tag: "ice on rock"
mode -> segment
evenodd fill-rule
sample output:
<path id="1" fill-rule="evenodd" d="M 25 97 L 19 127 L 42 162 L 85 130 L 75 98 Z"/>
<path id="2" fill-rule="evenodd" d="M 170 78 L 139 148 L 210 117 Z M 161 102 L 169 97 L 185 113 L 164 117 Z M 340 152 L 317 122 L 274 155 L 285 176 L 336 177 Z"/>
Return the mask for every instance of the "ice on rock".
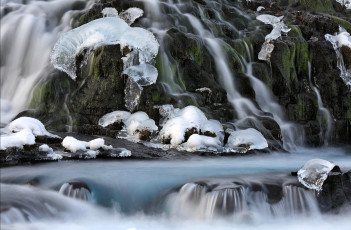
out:
<path id="1" fill-rule="evenodd" d="M 103 14 L 103 17 L 118 17 L 118 12 L 115 8 L 109 7 L 107 7 L 103 9 L 101 13 Z"/>
<path id="2" fill-rule="evenodd" d="M 260 149 L 264 149 L 268 147 L 268 145 L 267 141 L 261 133 L 255 129 L 251 128 L 248 129 L 233 131 L 228 138 L 227 147 L 231 148 L 235 148 L 239 147 L 243 145 L 247 145 L 249 146 L 249 150 Z"/>
<path id="3" fill-rule="evenodd" d="M 347 9 L 351 10 L 351 0 L 335 0 L 338 2 L 342 5 L 344 5 L 346 8 Z"/>
<path id="4" fill-rule="evenodd" d="M 124 11 L 119 14 L 119 17 L 125 21 L 126 21 L 126 23 L 130 25 L 134 23 L 135 20 L 143 16 L 144 13 L 142 9 L 133 7 Z"/>
<path id="5" fill-rule="evenodd" d="M 57 160 L 62 159 L 62 156 L 60 154 L 56 154 L 51 147 L 50 147 L 46 144 L 42 144 L 44 145 L 39 146 L 39 151 L 47 152 L 47 157 L 53 160 Z"/>
<path id="6" fill-rule="evenodd" d="M 299 182 L 303 184 L 306 187 L 310 189 L 316 190 L 317 192 L 321 192 L 324 181 L 327 179 L 329 173 L 335 166 L 334 164 L 328 161 L 321 159 L 313 159 L 308 161 L 307 161 L 297 173 Z"/>
<path id="7" fill-rule="evenodd" d="M 109 146 L 105 145 L 105 143 L 104 139 L 100 138 L 99 138 L 92 140 L 88 142 L 88 145 L 89 149 L 94 150 L 99 150 L 97 149 L 102 148 L 106 150 L 113 148 L 111 147 L 113 146 Z"/>
<path id="8" fill-rule="evenodd" d="M 162 126 L 170 119 L 175 117 L 176 115 L 180 110 L 179 108 L 174 108 L 173 105 L 169 104 L 165 104 L 167 105 L 155 106 L 153 107 L 157 109 L 158 109 L 160 114 L 162 117 L 162 119 L 160 119 L 159 125 Z"/>
<path id="9" fill-rule="evenodd" d="M 262 6 L 260 6 L 256 8 L 258 9 L 255 11 L 259 12 L 264 9 L 266 8 Z"/>
<path id="10" fill-rule="evenodd" d="M 351 48 L 351 37 L 350 35 L 344 28 L 340 27 L 339 29 L 339 33 L 337 33 L 333 36 L 334 35 L 326 34 L 324 38 L 332 44 L 337 56 L 337 66 L 340 71 L 340 76 L 346 85 L 350 87 L 351 90 L 351 69 L 347 69 L 345 64 L 344 63 L 343 54 L 342 54 L 340 49 L 344 46 L 349 48 L 350 50 Z"/>
<path id="11" fill-rule="evenodd" d="M 109 113 L 104 115 L 104 116 L 99 119 L 98 124 L 103 127 L 106 127 L 111 124 L 118 122 L 118 123 L 122 122 L 125 123 L 125 122 L 131 115 L 131 113 L 126 111 L 116 111 Z"/>
<path id="12" fill-rule="evenodd" d="M 119 156 L 120 157 L 130 157 L 132 154 L 130 150 L 123 148 L 118 148 L 120 149 L 116 149 L 120 151 Z"/>
<path id="13" fill-rule="evenodd" d="M 126 82 L 126 86 L 124 91 L 125 93 L 125 105 L 128 110 L 132 112 L 132 111 L 136 110 L 138 105 L 139 105 L 141 95 L 143 88 L 132 79 L 134 78 L 128 77 L 127 81 Z"/>
<path id="14" fill-rule="evenodd" d="M 28 117 L 20 117 L 10 123 L 5 129 L 11 132 L 18 132 L 25 129 L 28 130 L 33 133 L 34 136 L 46 136 L 54 138 L 60 138 L 59 136 L 52 134 L 48 132 L 43 124 L 38 120 L 34 118 Z"/>
<path id="15" fill-rule="evenodd" d="M 205 115 L 201 110 L 194 106 L 187 106 L 179 111 L 177 115 L 188 121 L 191 126 L 194 127 L 199 130 L 203 123 L 207 121 L 207 119 Z"/>
<path id="16" fill-rule="evenodd" d="M 197 151 L 205 150 L 206 151 L 210 150 L 215 151 L 219 148 L 221 147 L 221 141 L 217 138 L 206 136 L 201 135 L 197 134 L 194 134 L 190 136 L 187 142 L 183 144 L 183 146 L 186 150 L 190 152 Z"/>
<path id="17" fill-rule="evenodd" d="M 54 66 L 56 68 L 67 73 L 72 79 L 76 79 L 76 70 L 75 57 L 84 50 L 88 50 L 87 54 L 92 50 L 101 46 L 120 44 L 122 49 L 128 47 L 139 52 L 139 64 L 150 62 L 157 55 L 159 46 L 158 42 L 152 33 L 144 29 L 136 27 L 131 27 L 122 19 L 114 17 L 107 17 L 103 18 L 97 19 L 72 30 L 62 35 L 56 43 L 50 56 L 51 62 Z"/>
<path id="18" fill-rule="evenodd" d="M 274 48 L 273 42 L 280 37 L 281 37 L 281 32 L 287 33 L 291 30 L 280 20 L 282 20 L 284 16 L 282 16 L 278 17 L 266 14 L 264 14 L 256 17 L 256 19 L 266 24 L 269 24 L 273 26 L 273 30 L 270 34 L 266 35 L 264 44 L 262 46 L 261 50 L 258 55 L 258 58 L 261 60 L 269 61 L 271 56 L 271 54 Z"/>
<path id="19" fill-rule="evenodd" d="M 35 137 L 31 131 L 27 129 L 23 129 L 13 134 L 2 135 L 0 138 L 0 149 L 3 150 L 4 150 L 11 147 L 23 148 L 24 145 L 31 145 L 35 144 Z"/>

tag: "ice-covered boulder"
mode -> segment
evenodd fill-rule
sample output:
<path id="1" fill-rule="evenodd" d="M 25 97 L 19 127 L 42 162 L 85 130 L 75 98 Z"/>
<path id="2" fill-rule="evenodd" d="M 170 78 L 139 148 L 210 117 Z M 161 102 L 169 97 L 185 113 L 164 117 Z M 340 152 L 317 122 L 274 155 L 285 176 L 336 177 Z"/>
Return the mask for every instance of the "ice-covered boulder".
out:
<path id="1" fill-rule="evenodd" d="M 244 146 L 248 148 L 248 150 L 260 149 L 264 149 L 268 147 L 268 145 L 267 141 L 261 133 L 255 129 L 251 128 L 248 129 L 233 131 L 230 135 L 226 146 L 230 148 L 235 148 Z"/>
<path id="2" fill-rule="evenodd" d="M 2 135 L 0 138 L 0 149 L 3 150 L 4 150 L 11 147 L 23 148 L 24 145 L 34 145 L 35 143 L 35 137 L 31 131 L 27 129 L 24 129 L 20 131 L 12 134 Z"/>
<path id="3" fill-rule="evenodd" d="M 317 190 L 315 191 L 320 192 L 322 189 L 323 184 L 326 179 L 327 179 L 328 175 L 330 172 L 336 165 L 329 161 L 321 159 L 314 159 L 307 161 L 297 173 L 298 178 L 299 182 L 303 184 L 306 187 L 310 189 Z"/>
<path id="4" fill-rule="evenodd" d="M 221 146 L 221 142 L 218 138 L 214 137 L 211 137 L 197 134 L 194 134 L 190 136 L 186 143 L 183 144 L 183 146 L 185 149 L 185 150 L 190 152 L 197 151 L 205 150 L 206 151 L 217 151 Z"/>
<path id="5" fill-rule="evenodd" d="M 158 54 L 159 45 L 156 39 L 152 33 L 144 29 L 136 27 L 131 27 L 122 19 L 115 17 L 106 17 L 104 18 L 97 19 L 72 30 L 62 35 L 56 43 L 50 56 L 51 62 L 54 66 L 56 68 L 67 73 L 72 79 L 76 79 L 76 70 L 77 70 L 75 58 L 78 54 L 82 53 L 83 50 L 88 52 L 100 46 L 120 44 L 122 51 L 126 46 L 131 50 L 138 50 L 139 64 L 148 63 Z"/>
<path id="6" fill-rule="evenodd" d="M 272 25 L 273 26 L 273 30 L 267 35 L 266 35 L 264 44 L 262 46 L 261 50 L 258 55 L 258 59 L 268 61 L 270 60 L 271 54 L 274 48 L 273 42 L 280 37 L 281 37 L 281 32 L 287 33 L 291 30 L 280 20 L 282 20 L 284 16 L 282 16 L 278 17 L 266 14 L 263 14 L 258 16 L 257 15 L 256 19 L 266 24 Z"/>
<path id="7" fill-rule="evenodd" d="M 126 111 L 116 111 L 106 114 L 99 119 L 98 124 L 103 127 L 106 127 L 112 124 L 117 123 L 125 123 L 125 122 L 131 115 L 131 113 Z"/>

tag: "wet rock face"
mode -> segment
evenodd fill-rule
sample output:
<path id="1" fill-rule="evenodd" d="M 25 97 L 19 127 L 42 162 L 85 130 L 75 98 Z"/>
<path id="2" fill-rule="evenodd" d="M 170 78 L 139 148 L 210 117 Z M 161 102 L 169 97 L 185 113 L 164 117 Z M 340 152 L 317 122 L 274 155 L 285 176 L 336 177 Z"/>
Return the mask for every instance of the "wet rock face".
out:
<path id="1" fill-rule="evenodd" d="M 329 173 L 328 177 L 324 183 L 322 190 L 317 198 L 321 212 L 333 212 L 338 213 L 344 208 L 351 208 L 351 171 L 345 173 L 339 172 L 333 172 Z"/>

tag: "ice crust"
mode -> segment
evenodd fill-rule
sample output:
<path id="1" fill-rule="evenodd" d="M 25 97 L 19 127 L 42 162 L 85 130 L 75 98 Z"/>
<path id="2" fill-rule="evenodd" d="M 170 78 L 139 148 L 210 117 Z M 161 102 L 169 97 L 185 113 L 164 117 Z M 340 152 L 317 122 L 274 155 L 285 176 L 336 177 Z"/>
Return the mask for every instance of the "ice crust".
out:
<path id="1" fill-rule="evenodd" d="M 270 34 L 266 35 L 264 44 L 262 46 L 261 50 L 258 55 L 258 59 L 268 61 L 270 61 L 271 54 L 274 48 L 273 42 L 280 37 L 281 37 L 281 32 L 287 33 L 291 30 L 280 20 L 282 20 L 284 16 L 282 16 L 278 17 L 266 14 L 263 14 L 258 16 L 257 15 L 256 19 L 266 24 L 269 24 L 273 26 L 273 29 Z"/>
<path id="2" fill-rule="evenodd" d="M 251 128 L 248 129 L 233 131 L 230 135 L 228 139 L 227 147 L 231 148 L 235 148 L 244 145 L 248 145 L 249 147 L 248 151 L 249 150 L 260 149 L 264 149 L 268 147 L 268 145 L 267 141 L 261 133 L 255 129 Z"/>
<path id="3" fill-rule="evenodd" d="M 44 125 L 38 120 L 30 117 L 21 117 L 8 124 L 5 128 L 1 130 L 2 134 L 0 140 L 1 151 L 11 147 L 23 148 L 24 145 L 35 145 L 35 136 L 47 136 L 53 138 L 61 138 L 58 136 L 50 133 L 46 130 Z"/>
<path id="4" fill-rule="evenodd" d="M 126 111 L 116 111 L 109 113 L 104 115 L 104 116 L 99 119 L 98 124 L 103 127 L 107 127 L 107 126 L 116 122 L 120 123 L 121 122 L 125 122 L 131 115 L 131 113 Z"/>
<path id="5" fill-rule="evenodd" d="M 329 173 L 335 166 L 336 165 L 328 161 L 321 159 L 313 159 L 308 161 L 307 161 L 297 173 L 299 182 L 301 183 L 306 187 L 310 189 L 317 190 L 315 191 L 319 192 L 323 189 L 322 188 L 324 182 L 327 178 Z"/>
<path id="6" fill-rule="evenodd" d="M 51 62 L 54 66 L 56 68 L 67 73 L 72 79 L 76 78 L 76 72 L 77 68 L 75 62 L 75 57 L 84 50 L 88 50 L 88 52 L 101 46 L 120 44 L 122 50 L 125 47 L 139 51 L 139 64 L 150 62 L 157 55 L 159 46 L 158 42 L 152 33 L 144 29 L 136 27 L 131 27 L 122 19 L 115 17 L 106 17 L 104 18 L 97 19 L 72 30 L 62 35 L 56 43 L 51 54 Z"/>
<path id="7" fill-rule="evenodd" d="M 346 85 L 350 87 L 350 91 L 351 89 L 351 69 L 347 69 L 344 63 L 343 56 L 340 49 L 344 46 L 349 48 L 350 50 L 351 48 L 351 38 L 350 34 L 343 28 L 341 27 L 339 28 L 339 32 L 334 35 L 326 34 L 324 38 L 332 44 L 337 56 L 337 66 L 340 71 L 340 76 Z"/>

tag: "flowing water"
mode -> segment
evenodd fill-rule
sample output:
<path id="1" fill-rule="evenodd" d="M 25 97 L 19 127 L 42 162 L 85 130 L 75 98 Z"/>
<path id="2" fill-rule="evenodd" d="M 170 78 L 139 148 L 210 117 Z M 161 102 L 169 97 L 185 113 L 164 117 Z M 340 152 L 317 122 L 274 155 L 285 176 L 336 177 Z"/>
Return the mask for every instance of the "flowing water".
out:
<path id="1" fill-rule="evenodd" d="M 1 229 L 171 229 L 268 229 L 274 227 L 281 229 L 330 229 L 332 225 L 337 229 L 350 229 L 349 210 L 337 215 L 320 214 L 314 193 L 296 186 L 296 178 L 289 176 L 290 172 L 298 170 L 307 160 L 318 157 L 332 161 L 337 164 L 345 171 L 351 167 L 351 150 L 343 148 L 322 148 L 320 149 L 300 149 L 290 154 L 282 153 L 268 154 L 264 156 L 250 156 L 231 158 L 196 158 L 184 161 L 88 161 L 47 163 L 31 166 L 20 166 L 1 169 Z M 282 197 L 271 196 L 267 191 L 279 185 L 283 188 Z M 69 187 L 76 190 L 76 194 L 64 192 Z M 77 190 L 89 195 L 77 195 Z"/>

